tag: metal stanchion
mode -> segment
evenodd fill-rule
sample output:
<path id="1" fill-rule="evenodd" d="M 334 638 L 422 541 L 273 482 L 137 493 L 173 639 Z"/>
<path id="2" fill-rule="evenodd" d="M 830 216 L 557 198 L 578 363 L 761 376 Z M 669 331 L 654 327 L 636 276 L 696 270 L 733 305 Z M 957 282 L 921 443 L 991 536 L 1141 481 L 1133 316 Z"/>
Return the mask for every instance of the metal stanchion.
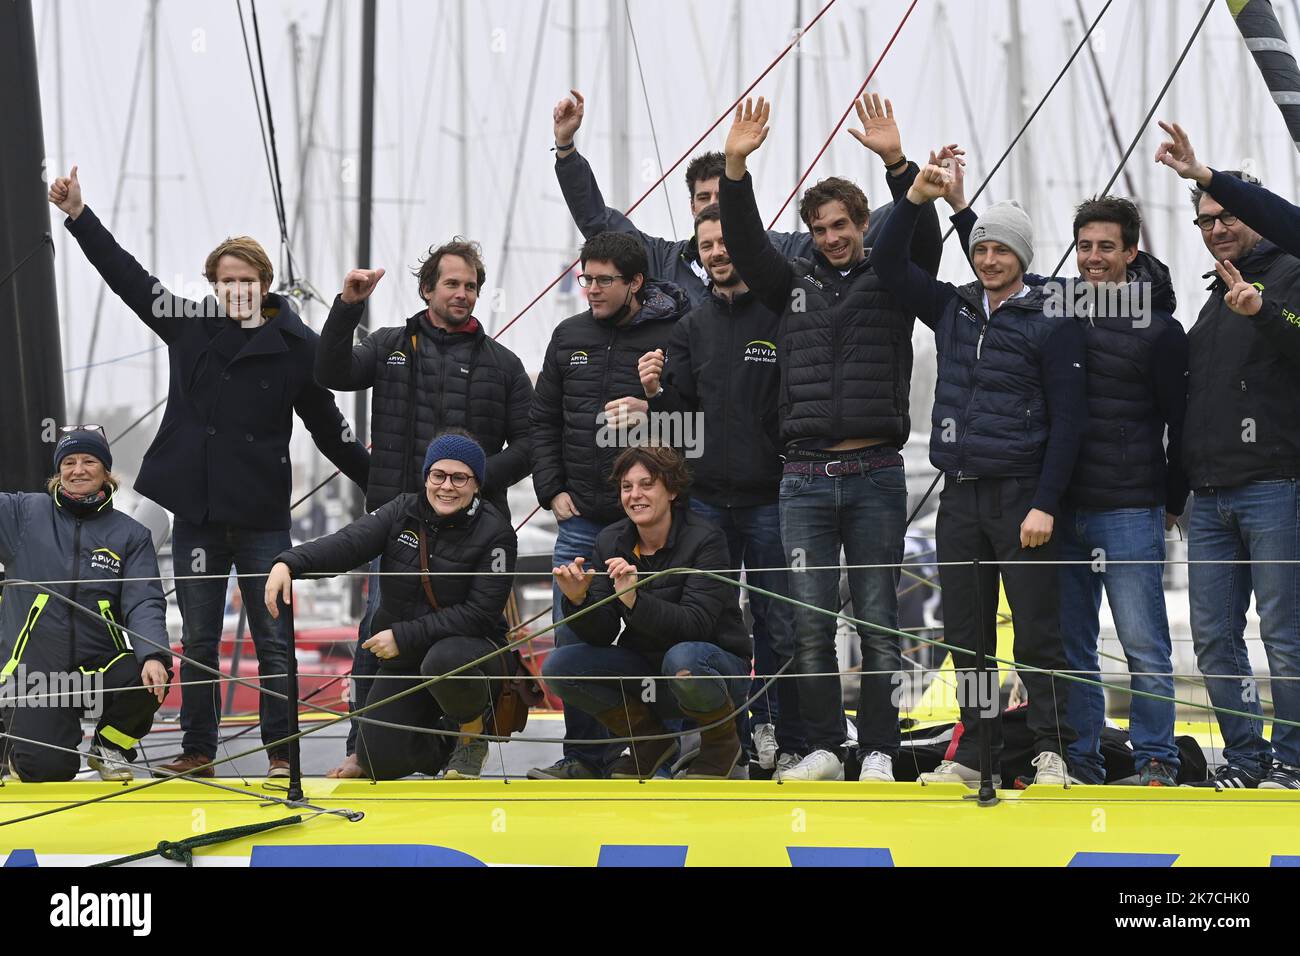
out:
<path id="1" fill-rule="evenodd" d="M 998 802 L 992 778 L 993 774 L 991 744 L 991 720 L 1000 718 L 987 716 L 988 705 L 996 705 L 997 699 L 988 682 L 988 672 L 986 660 L 987 649 L 985 645 L 985 610 L 983 603 L 981 572 L 981 562 L 976 558 L 972 563 L 975 580 L 976 610 L 976 679 L 977 727 L 979 755 L 980 784 L 978 792 L 978 802 L 980 806 L 992 806 Z M 992 699 L 986 703 L 983 699 L 988 688 Z"/>

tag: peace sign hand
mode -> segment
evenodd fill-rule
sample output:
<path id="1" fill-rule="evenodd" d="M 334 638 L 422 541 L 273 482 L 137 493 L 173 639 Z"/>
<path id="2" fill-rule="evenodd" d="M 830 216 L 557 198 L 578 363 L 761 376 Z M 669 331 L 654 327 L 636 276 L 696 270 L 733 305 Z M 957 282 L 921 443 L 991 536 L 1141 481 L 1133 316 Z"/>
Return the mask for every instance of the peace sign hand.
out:
<path id="1" fill-rule="evenodd" d="M 1225 302 L 1234 313 L 1245 316 L 1253 316 L 1258 314 L 1262 308 L 1262 296 L 1258 287 L 1246 281 L 1236 267 L 1228 259 L 1215 264 L 1216 272 L 1229 288 L 1225 296 Z"/>
<path id="2" fill-rule="evenodd" d="M 1180 177 L 1194 180 L 1203 187 L 1208 186 L 1213 172 L 1197 160 L 1189 136 L 1179 124 L 1159 121 L 1160 128 L 1173 139 L 1161 142 L 1155 155 L 1155 162 L 1165 165 L 1174 170 Z"/>

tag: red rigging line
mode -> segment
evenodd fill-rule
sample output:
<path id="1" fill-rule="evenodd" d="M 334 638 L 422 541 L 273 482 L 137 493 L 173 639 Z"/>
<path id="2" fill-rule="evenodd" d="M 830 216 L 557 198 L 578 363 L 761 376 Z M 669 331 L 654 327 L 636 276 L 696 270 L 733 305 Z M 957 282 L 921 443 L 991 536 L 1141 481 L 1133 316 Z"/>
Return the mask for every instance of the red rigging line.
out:
<path id="1" fill-rule="evenodd" d="M 663 171 L 661 175 L 623 214 L 629 215 L 663 183 L 720 124 L 732 114 L 736 106 L 776 67 L 801 39 L 834 5 L 837 0 L 829 0 L 799 33 L 756 78 L 687 149 L 670 167 Z M 560 282 L 579 261 L 575 259 L 492 337 L 497 340 Z M 913 0 L 912 7 L 916 4 L 917 0 Z"/>
<path id="2" fill-rule="evenodd" d="M 863 93 L 915 8 L 919 0 L 913 0 L 865 79 L 821 148 L 814 157 L 780 208 L 769 223 L 767 228 L 772 229 L 778 221 L 831 143 L 842 127 L 857 100 Z"/>

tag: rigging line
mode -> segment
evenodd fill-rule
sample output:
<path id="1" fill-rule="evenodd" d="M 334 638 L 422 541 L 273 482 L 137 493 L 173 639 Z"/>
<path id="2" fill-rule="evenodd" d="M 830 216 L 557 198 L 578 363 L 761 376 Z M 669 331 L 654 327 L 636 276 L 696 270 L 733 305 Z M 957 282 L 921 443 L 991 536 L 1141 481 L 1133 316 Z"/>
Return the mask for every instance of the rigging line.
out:
<path id="1" fill-rule="evenodd" d="M 768 225 L 769 229 L 773 229 L 778 221 L 823 155 L 827 150 L 847 119 L 857 100 L 863 93 L 917 5 L 918 0 L 913 0 L 870 71 L 828 138 L 809 164 L 789 195 Z"/>
<path id="2" fill-rule="evenodd" d="M 834 5 L 837 0 L 828 0 L 797 36 L 793 38 L 759 75 L 659 178 L 623 213 L 628 216 L 649 196 L 658 189 L 663 178 L 675 171 L 706 138 L 725 120 L 732 115 L 736 107 L 790 52 L 802 36 L 807 34 L 813 27 Z M 498 339 L 567 276 L 579 260 L 575 259 L 492 337 Z"/>
<path id="3" fill-rule="evenodd" d="M 114 437 L 113 442 L 119 441 L 150 417 L 154 412 L 165 404 L 168 399 L 164 398 L 160 400 L 123 430 L 120 434 Z"/>
<path id="4" fill-rule="evenodd" d="M 1117 152 L 1123 155 L 1123 146 L 1109 93 L 1095 48 L 1092 44 L 1088 44 L 1089 59 L 1097 82 L 1111 140 Z M 1124 168 L 1125 183 L 1129 196 L 1138 197 L 1138 191 L 1130 171 Z M 1144 216 L 1142 223 L 1142 237 L 1144 246 L 1149 253 L 1152 245 L 1149 227 Z M 1085 15 L 1081 0 L 1075 0 L 1075 6 L 1082 22 Z M 1145 69 L 1145 61 L 1140 59 L 1141 69 Z M 1120 166 L 1123 168 L 1123 159 Z"/>
<path id="5" fill-rule="evenodd" d="M 968 201 L 968 207 L 981 195 L 1024 135 L 1053 92 L 1065 76 L 1071 66 L 1114 1 L 1106 0 L 1105 4 L 1094 19 L 1053 81 L 980 185 Z M 950 225 L 941 240 L 946 241 L 956 229 L 955 225 Z"/>
<path id="6" fill-rule="evenodd" d="M 542 52 L 547 31 L 546 25 L 549 14 L 550 0 L 546 0 L 540 11 L 537 33 L 517 150 L 514 173 L 511 184 L 504 226 L 501 253 L 498 259 L 500 274 L 505 276 L 515 215 L 520 188 L 523 178 L 522 169 L 525 158 L 529 125 L 540 66 Z M 468 149 L 467 137 L 462 130 L 461 150 Z"/>
<path id="7" fill-rule="evenodd" d="M 278 186 L 278 153 L 274 151 L 273 128 L 269 142 L 267 127 L 270 117 L 264 117 L 262 104 L 252 58 L 252 53 L 247 34 L 241 0 L 235 0 L 237 9 L 258 121 L 267 168 L 286 267 L 292 284 L 294 280 L 292 253 L 289 246 L 282 192 Z M 254 29 L 257 34 L 255 3 L 249 0 L 253 7 Z M 270 109 L 269 92 L 266 98 L 268 114 Z M 258 44 L 258 56 L 261 63 L 260 38 Z M 263 85 L 265 83 L 264 64 L 262 70 Z"/>
<path id="8" fill-rule="evenodd" d="M 120 356 L 110 359 L 64 369 L 64 375 L 69 374 L 73 372 L 80 371 L 90 368 L 114 364 L 154 352 L 167 347 L 163 344 L 162 344 Z"/>
<path id="9" fill-rule="evenodd" d="M 962 58 L 955 43 L 946 13 L 946 5 L 941 3 L 939 8 L 945 12 L 940 21 L 940 28 L 943 32 L 947 44 L 949 56 L 948 63 L 953 66 L 961 103 L 971 139 L 971 143 L 975 151 L 974 155 L 982 158 L 984 154 L 979 138 L 977 121 L 971 104 L 966 80 L 961 65 Z"/>
<path id="10" fill-rule="evenodd" d="M 296 237 L 305 217 L 305 204 L 307 192 L 307 171 L 308 159 L 314 146 L 316 118 L 317 119 L 324 60 L 333 20 L 334 0 L 329 0 L 326 4 L 319 39 L 316 50 L 316 61 L 313 68 L 312 95 L 308 113 L 308 125 L 303 140 L 305 147 L 302 155 L 299 159 L 298 178 L 298 190 L 295 202 L 295 216 L 290 238 Z M 310 271 L 312 265 L 309 261 L 306 268 Z"/>
<path id="11" fill-rule="evenodd" d="M 660 183 L 663 187 L 664 196 L 674 240 L 679 238 L 673 213 L 673 205 L 669 193 L 658 140 L 657 133 L 639 51 L 639 47 L 628 1 L 623 0 L 625 18 L 632 43 L 635 60 L 641 85 L 656 158 L 660 171 Z"/>
<path id="12" fill-rule="evenodd" d="M 288 267 L 290 287 L 295 283 L 292 253 L 289 247 L 289 236 L 287 224 L 287 207 L 284 199 L 283 188 L 273 117 L 261 40 L 259 20 L 256 9 L 256 0 L 249 0 L 263 96 L 265 103 L 265 116 L 273 166 L 273 182 L 279 214 L 279 222 L 282 241 L 285 245 Z"/>
<path id="13" fill-rule="evenodd" d="M 1199 35 L 1214 5 L 1215 0 L 1208 0 L 1202 14 L 1171 71 L 1141 122 L 1135 135 L 1120 160 L 1119 164 L 1102 190 L 1101 195 L 1107 194 L 1123 170 L 1128 160 L 1136 148 L 1160 104 Z M 1076 246 L 1077 240 L 1073 238 L 1052 274 L 1057 275 Z"/>
<path id="14" fill-rule="evenodd" d="M 126 164 L 132 137 L 143 67 L 146 58 L 144 49 L 150 32 L 143 30 L 132 87 L 119 162 L 119 169 L 110 216 L 116 226 L 126 172 Z M 96 349 L 102 313 L 108 288 L 107 283 L 101 283 L 97 300 L 86 356 L 86 363 L 91 362 Z M 88 369 L 83 381 L 77 417 L 79 421 L 85 421 L 85 411 L 92 372 Z M 157 268 L 156 262 L 150 268 Z"/>

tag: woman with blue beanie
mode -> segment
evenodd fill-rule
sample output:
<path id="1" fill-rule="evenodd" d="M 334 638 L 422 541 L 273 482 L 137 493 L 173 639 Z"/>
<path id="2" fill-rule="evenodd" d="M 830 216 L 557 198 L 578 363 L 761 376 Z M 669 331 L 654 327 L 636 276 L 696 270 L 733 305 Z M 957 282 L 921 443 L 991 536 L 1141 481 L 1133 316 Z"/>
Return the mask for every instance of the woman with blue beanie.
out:
<path id="1" fill-rule="evenodd" d="M 517 546 L 515 533 L 506 515 L 482 498 L 487 456 L 474 438 L 458 430 L 448 430 L 431 441 L 424 460 L 424 490 L 403 494 L 337 532 L 279 554 L 267 580 L 265 599 L 270 614 L 278 616 L 278 598 L 289 599 L 291 578 L 332 576 L 358 568 L 379 556 L 384 582 L 371 636 L 362 646 L 380 661 L 365 704 L 376 704 L 407 688 L 493 653 L 506 643 L 505 607 L 512 588 Z M 381 704 L 364 715 L 376 721 L 434 730 L 447 718 L 463 733 L 452 750 L 445 736 L 363 723 L 356 752 L 363 770 L 374 779 L 394 779 L 416 772 L 432 775 L 445 768 L 444 779 L 477 779 L 488 753 L 487 743 L 469 735 L 483 734 L 499 684 L 487 678 L 506 676 L 506 656 L 499 653 L 480 664 L 405 697 Z"/>

